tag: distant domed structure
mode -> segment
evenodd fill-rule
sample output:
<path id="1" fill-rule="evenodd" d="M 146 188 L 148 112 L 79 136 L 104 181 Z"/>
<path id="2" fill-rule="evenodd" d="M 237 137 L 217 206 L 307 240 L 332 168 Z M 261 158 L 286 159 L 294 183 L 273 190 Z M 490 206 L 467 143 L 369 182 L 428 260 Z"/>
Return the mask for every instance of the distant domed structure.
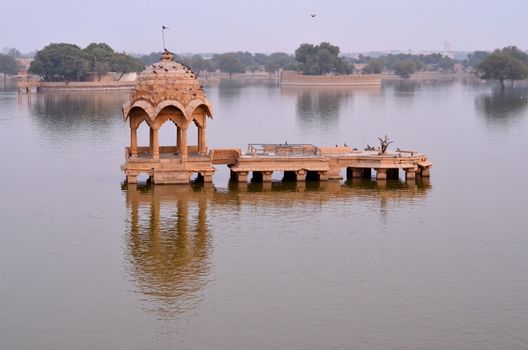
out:
<path id="1" fill-rule="evenodd" d="M 123 104 L 122 109 L 124 119 L 129 121 L 131 130 L 130 145 L 127 149 L 127 163 L 123 167 L 129 182 L 133 183 L 138 173 L 147 173 L 153 181 L 160 183 L 187 183 L 191 173 L 198 172 L 207 182 L 214 171 L 210 159 L 207 155 L 207 148 L 205 131 L 208 117 L 212 117 L 212 106 L 206 98 L 205 93 L 196 76 L 188 66 L 175 61 L 172 53 L 165 51 L 161 56 L 160 61 L 148 67 L 139 74 L 136 85 L 130 95 L 129 100 Z M 170 119 L 176 126 L 176 146 L 160 146 L 158 132 L 162 125 Z M 150 127 L 149 147 L 138 147 L 137 140 L 137 129 L 144 121 Z M 187 143 L 187 134 L 194 122 L 197 128 L 197 145 L 191 147 Z"/>

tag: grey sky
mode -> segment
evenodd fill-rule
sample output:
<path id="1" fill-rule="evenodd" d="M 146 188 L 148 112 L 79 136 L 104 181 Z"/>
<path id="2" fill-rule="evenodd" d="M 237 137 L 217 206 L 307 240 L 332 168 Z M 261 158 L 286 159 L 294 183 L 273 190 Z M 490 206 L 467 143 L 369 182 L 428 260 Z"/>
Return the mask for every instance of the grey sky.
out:
<path id="1" fill-rule="evenodd" d="M 342 52 L 397 49 L 404 50 L 442 50 L 446 40 L 453 50 L 491 49 L 512 44 L 528 50 L 528 30 L 525 25 L 528 12 L 528 0 L 444 0 L 430 1 L 426 0 L 372 1 L 318 0 L 291 1 L 268 0 L 264 1 L 222 0 L 155 1 L 117 0 L 66 1 L 62 0 L 31 0 L 23 2 L 7 1 L 0 6 L 0 47 L 16 47 L 23 52 L 39 49 L 51 42 L 71 42 L 83 47 L 92 42 L 106 42 L 119 51 L 136 52 L 161 51 L 160 26 L 165 25 L 171 29 L 167 32 L 167 47 L 174 52 L 220 52 L 242 50 L 267 53 L 277 51 L 293 52 L 301 42 L 317 43 L 327 41 L 340 46 Z M 310 17 L 310 13 L 317 13 L 315 18 Z"/>

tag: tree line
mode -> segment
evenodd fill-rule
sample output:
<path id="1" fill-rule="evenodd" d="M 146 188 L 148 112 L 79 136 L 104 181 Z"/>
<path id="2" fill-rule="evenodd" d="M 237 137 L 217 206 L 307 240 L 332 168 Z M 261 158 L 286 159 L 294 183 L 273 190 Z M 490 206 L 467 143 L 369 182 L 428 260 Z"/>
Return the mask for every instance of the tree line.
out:
<path id="1" fill-rule="evenodd" d="M 115 52 L 107 43 L 92 43 L 82 50 L 78 45 L 63 43 L 52 43 L 37 52 L 32 62 L 28 71 L 32 74 L 40 75 L 44 81 L 83 81 L 86 77 L 87 73 L 92 72 L 103 74 L 110 72 L 117 72 L 121 73 L 136 72 L 140 71 L 144 69 L 144 64 L 138 59 L 124 53 Z"/>
<path id="2" fill-rule="evenodd" d="M 425 55 L 403 54 L 393 54 L 383 55 L 375 58 L 361 55 L 356 59 L 353 59 L 353 62 L 365 64 L 361 72 L 364 74 L 378 74 L 384 72 L 384 71 L 391 72 L 403 78 L 409 78 L 412 73 L 425 70 L 429 71 L 452 72 L 457 61 L 447 56 L 437 53 L 432 54 Z"/>
<path id="3" fill-rule="evenodd" d="M 262 71 L 272 74 L 276 73 L 281 70 L 292 70 L 301 72 L 310 75 L 333 74 L 348 74 L 354 71 L 353 65 L 340 56 L 340 50 L 338 46 L 332 45 L 323 41 L 320 45 L 315 45 L 304 43 L 299 46 L 294 55 L 282 52 L 277 52 L 267 55 L 262 53 L 238 52 L 230 52 L 219 54 L 215 54 L 207 60 L 200 55 L 195 55 L 188 57 L 176 56 L 177 60 L 189 66 L 196 72 L 215 72 L 219 70 L 230 74 Z M 149 65 L 158 61 L 162 52 L 156 52 L 139 57 L 145 65 Z"/>
<path id="4" fill-rule="evenodd" d="M 0 73 L 3 73 L 3 77 L 4 85 L 5 87 L 6 83 L 7 75 L 12 75 L 17 74 L 17 73 L 20 69 L 21 68 L 13 54 L 4 54 L 0 53 Z"/>
<path id="5" fill-rule="evenodd" d="M 270 54 L 243 52 L 243 51 L 214 54 L 209 59 L 197 54 L 190 56 L 176 57 L 177 60 L 189 66 L 197 73 L 211 73 L 219 70 L 230 74 L 263 71 L 273 74 L 281 70 L 293 70 L 309 75 L 340 74 L 360 73 L 367 74 L 378 74 L 384 72 L 391 72 L 403 78 L 408 78 L 417 71 L 429 71 L 452 72 L 456 63 L 475 73 L 479 78 L 487 80 L 497 80 L 503 89 L 506 80 L 516 81 L 528 78 L 528 54 L 514 46 L 508 46 L 491 52 L 475 51 L 467 55 L 465 60 L 455 60 L 439 53 L 425 55 L 403 54 L 390 54 L 373 57 L 361 55 L 355 58 L 341 56 L 339 47 L 324 41 L 318 45 L 303 43 L 292 54 L 277 52 Z M 134 56 L 116 52 L 107 43 L 93 43 L 82 49 L 76 45 L 65 43 L 52 43 L 36 53 L 28 72 L 42 76 L 45 81 L 82 81 L 89 72 L 103 74 L 109 72 L 141 72 L 145 66 L 159 61 L 161 52 Z M 16 74 L 20 67 L 16 61 L 21 55 L 17 49 L 5 49 L 6 54 L 0 54 L 0 73 L 4 73 L 4 81 L 7 74 Z M 363 66 L 359 71 L 355 66 Z"/>
<path id="6" fill-rule="evenodd" d="M 230 52 L 218 54 L 214 54 L 211 58 L 205 58 L 201 55 L 197 54 L 190 56 L 181 56 L 175 55 L 176 60 L 191 67 L 192 70 L 198 73 L 212 73 L 219 70 L 228 74 L 264 71 L 270 74 L 276 73 L 281 69 L 296 69 L 296 63 L 293 56 L 283 52 L 278 52 L 268 55 L 260 53 L 252 54 L 248 52 Z M 158 61 L 162 52 L 154 52 L 147 55 L 140 56 L 140 60 L 146 65 L 150 65 Z"/>

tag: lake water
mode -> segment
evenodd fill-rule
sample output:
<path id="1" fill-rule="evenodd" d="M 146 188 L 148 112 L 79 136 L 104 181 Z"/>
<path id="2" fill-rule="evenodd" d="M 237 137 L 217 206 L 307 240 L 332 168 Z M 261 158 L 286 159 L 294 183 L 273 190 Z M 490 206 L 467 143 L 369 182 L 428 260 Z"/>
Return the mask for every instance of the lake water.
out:
<path id="1" fill-rule="evenodd" d="M 214 109 L 214 118 L 208 125 L 209 148 L 244 147 L 249 143 L 312 143 L 323 146 L 346 143 L 351 146 L 377 145 L 377 136 L 390 135 L 395 147 L 423 151 L 434 163 L 430 181 L 377 183 L 373 181 L 290 184 L 275 181 L 270 185 L 230 186 L 228 169 L 219 167 L 212 186 L 124 186 L 121 170 L 130 132 L 119 111 L 127 92 L 20 95 L 8 89 L 0 91 L 0 231 L 0 349 L 496 349 L 528 349 L 528 165 L 528 88 L 519 86 L 502 94 L 490 85 L 466 81 L 385 83 L 380 90 L 280 88 L 274 84 L 225 81 L 205 89 Z M 176 131 L 166 123 L 160 133 L 161 144 L 173 145 Z M 145 145 L 148 129 L 140 129 L 139 141 Z"/>

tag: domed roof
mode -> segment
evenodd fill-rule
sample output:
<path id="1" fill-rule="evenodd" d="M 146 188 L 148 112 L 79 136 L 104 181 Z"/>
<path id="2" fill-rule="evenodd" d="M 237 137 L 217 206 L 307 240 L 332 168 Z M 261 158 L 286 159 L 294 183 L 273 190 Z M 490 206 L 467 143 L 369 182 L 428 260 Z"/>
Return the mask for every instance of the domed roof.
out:
<path id="1" fill-rule="evenodd" d="M 195 73 L 187 66 L 181 63 L 175 61 L 172 53 L 165 51 L 161 56 L 161 61 L 149 66 L 139 74 L 136 85 L 131 94 L 128 102 L 123 105 L 123 115 L 126 120 L 131 109 L 135 107 L 142 108 L 149 116 L 153 120 L 157 117 L 158 113 L 164 108 L 171 105 L 178 108 L 188 120 L 192 119 L 192 114 L 196 108 L 202 105 L 206 107 L 207 115 L 212 116 L 212 109 L 210 104 L 207 100 L 203 88 L 197 78 Z"/>

